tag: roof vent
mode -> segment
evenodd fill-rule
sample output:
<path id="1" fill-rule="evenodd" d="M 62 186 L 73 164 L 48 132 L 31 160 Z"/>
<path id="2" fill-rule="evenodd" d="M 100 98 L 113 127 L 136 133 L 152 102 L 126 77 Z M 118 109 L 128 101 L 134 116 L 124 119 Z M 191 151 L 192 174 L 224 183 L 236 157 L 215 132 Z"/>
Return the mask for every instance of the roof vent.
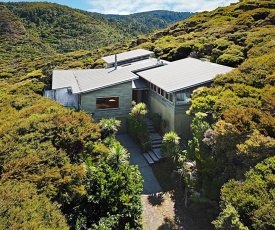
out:
<path id="1" fill-rule="evenodd" d="M 115 65 L 114 63 L 115 67 L 115 71 L 117 68 L 117 54 L 115 54 Z"/>

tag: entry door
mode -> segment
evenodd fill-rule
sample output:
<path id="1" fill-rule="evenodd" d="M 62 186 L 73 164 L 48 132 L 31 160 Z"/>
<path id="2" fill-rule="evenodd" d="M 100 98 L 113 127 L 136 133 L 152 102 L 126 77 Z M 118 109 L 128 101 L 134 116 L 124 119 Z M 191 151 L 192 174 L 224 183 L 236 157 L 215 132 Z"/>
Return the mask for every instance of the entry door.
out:
<path id="1" fill-rule="evenodd" d="M 137 103 L 143 102 L 142 94 L 142 90 L 133 90 L 132 93 L 132 100 L 133 100 Z"/>

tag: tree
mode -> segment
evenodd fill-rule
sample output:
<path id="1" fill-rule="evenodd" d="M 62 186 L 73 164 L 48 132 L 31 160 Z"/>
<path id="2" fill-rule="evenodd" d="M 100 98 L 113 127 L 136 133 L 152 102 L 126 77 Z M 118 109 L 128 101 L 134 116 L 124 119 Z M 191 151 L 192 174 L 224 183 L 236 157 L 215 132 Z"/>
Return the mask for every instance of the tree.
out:
<path id="1" fill-rule="evenodd" d="M 46 195 L 38 194 L 34 184 L 27 182 L 20 182 L 16 180 L 8 180 L 0 183 L 0 198 L 1 202 L 0 209 L 0 229 L 55 229 L 64 230 L 69 228 L 66 222 L 65 218 L 60 211 L 57 203 L 52 203 Z"/>
<path id="2" fill-rule="evenodd" d="M 141 144 L 144 150 L 144 151 L 149 149 L 150 147 L 150 137 L 148 129 L 146 124 L 143 118 L 147 113 L 148 112 L 145 104 L 144 103 L 140 103 L 135 105 L 134 105 L 131 111 L 127 117 L 127 130 L 130 136 L 136 141 L 140 144 Z"/>
<path id="3" fill-rule="evenodd" d="M 99 124 L 101 131 L 101 135 L 102 139 L 104 139 L 109 136 L 112 137 L 116 134 L 120 126 L 121 122 L 122 121 L 117 120 L 114 118 L 104 119 L 104 118 L 100 120 Z"/>
<path id="4" fill-rule="evenodd" d="M 119 165 L 128 163 L 129 158 L 129 154 L 125 148 L 119 144 L 115 144 L 114 146 L 110 147 L 107 157 L 107 160 L 110 165 L 115 168 L 115 167 L 119 167 Z"/>
<path id="5" fill-rule="evenodd" d="M 87 195 L 82 200 L 78 202 L 78 208 L 75 214 L 71 218 L 75 222 L 71 224 L 76 228 L 83 226 L 87 228 L 93 227 L 95 229 L 116 229 L 127 229 L 127 225 L 131 229 L 141 229 L 142 227 L 141 221 L 142 211 L 141 199 L 142 183 L 142 178 L 136 166 L 131 166 L 125 161 L 118 164 L 118 160 L 122 160 L 121 155 L 119 159 L 111 153 L 112 156 L 106 158 L 106 160 L 103 159 L 99 162 L 94 162 L 92 160 L 87 160 L 85 166 L 86 170 L 85 187 Z M 124 150 L 117 148 L 115 153 L 124 154 Z M 112 159 L 115 162 L 108 162 Z M 119 149 L 123 151 L 116 151 Z"/>
<path id="6" fill-rule="evenodd" d="M 211 125 L 206 121 L 207 114 L 201 112 L 196 114 L 195 113 L 195 117 L 190 125 L 193 137 L 188 143 L 187 149 L 183 153 L 185 159 L 188 164 L 189 161 L 194 162 L 195 160 L 195 164 L 192 163 L 192 171 L 196 171 L 196 176 L 194 181 L 192 181 L 192 187 L 198 192 L 200 192 L 201 196 L 208 200 L 217 201 L 219 198 L 219 192 L 222 185 L 227 179 L 227 175 L 224 171 L 224 167 L 226 160 L 222 156 L 217 153 L 216 145 L 216 131 L 211 129 Z"/>
<path id="7" fill-rule="evenodd" d="M 171 131 L 171 132 L 165 134 L 163 138 L 161 149 L 161 152 L 163 155 L 171 157 L 174 160 L 177 164 L 179 156 L 180 152 L 180 145 L 179 147 L 180 142 L 180 138 L 176 133 Z"/>
<path id="8" fill-rule="evenodd" d="M 229 203 L 227 203 L 220 214 L 218 218 L 214 221 L 211 223 L 215 225 L 215 229 L 222 230 L 226 230 L 230 229 L 235 230 L 248 230 L 248 227 L 244 226 L 240 219 L 239 215 L 236 209 Z"/>
<path id="9" fill-rule="evenodd" d="M 244 181 L 231 180 L 225 184 L 222 188 L 221 193 L 221 209 L 223 214 L 225 212 L 226 204 L 230 203 L 237 211 L 239 215 L 240 219 L 245 225 L 252 229 L 261 229 L 265 230 L 270 229 L 274 229 L 275 225 L 274 218 L 275 220 L 275 212 L 274 208 L 275 200 L 274 196 L 275 178 L 274 172 L 275 170 L 275 158 L 274 156 L 264 160 L 264 161 L 258 164 L 252 169 L 247 172 Z"/>
<path id="10" fill-rule="evenodd" d="M 148 112 L 147 108 L 145 103 L 141 102 L 142 103 L 139 103 L 133 106 L 133 108 L 131 110 L 131 114 L 132 114 L 139 119 L 142 119 Z"/>

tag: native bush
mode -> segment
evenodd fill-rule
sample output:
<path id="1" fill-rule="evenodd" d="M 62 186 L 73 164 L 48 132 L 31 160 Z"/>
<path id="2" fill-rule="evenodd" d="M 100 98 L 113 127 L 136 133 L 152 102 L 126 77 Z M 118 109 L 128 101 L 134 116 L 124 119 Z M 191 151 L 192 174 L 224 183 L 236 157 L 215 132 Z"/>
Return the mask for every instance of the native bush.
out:
<path id="1" fill-rule="evenodd" d="M 244 182 L 239 181 L 231 180 L 224 185 L 221 191 L 221 208 L 222 212 L 226 212 L 225 211 L 226 204 L 230 203 L 234 208 L 237 212 L 244 225 L 248 226 L 252 229 L 272 229 L 275 227 L 274 220 L 275 215 L 274 208 L 271 207 L 274 205 L 274 179 L 275 161 L 275 157 L 270 157 L 258 164 L 253 168 L 246 173 Z"/>
<path id="2" fill-rule="evenodd" d="M 160 132 L 162 128 L 162 118 L 160 114 L 156 113 L 155 113 L 153 114 L 152 115 L 152 119 L 154 127 L 154 129 L 158 132 Z"/>
<path id="3" fill-rule="evenodd" d="M 130 113 L 127 118 L 127 130 L 130 136 L 137 142 L 142 146 L 143 150 L 147 150 L 150 149 L 150 136 L 148 130 L 147 125 L 144 120 L 140 119 L 134 115 Z"/>
<path id="4" fill-rule="evenodd" d="M 163 137 L 162 145 L 161 148 L 161 152 L 163 156 L 169 157 L 173 159 L 173 161 L 177 163 L 178 161 L 179 156 L 180 152 L 180 138 L 176 133 L 171 131 L 171 132 L 166 133 Z"/>
<path id="5" fill-rule="evenodd" d="M 133 139 L 134 140 L 140 144 L 144 150 L 146 150 L 150 149 L 150 137 L 147 125 L 143 119 L 144 117 L 147 113 L 148 112 L 145 104 L 143 103 L 139 103 L 135 105 L 134 105 L 130 113 L 127 117 L 127 130 L 129 134 Z"/>
<path id="6" fill-rule="evenodd" d="M 9 180 L 0 183 L 0 198 L 1 202 L 0 211 L 1 214 L 0 219 L 0 229 L 53 229 L 64 230 L 69 229 L 65 218 L 60 211 L 57 202 L 51 202 L 49 198 L 46 195 L 38 194 L 34 184 L 27 182 L 20 182 L 16 180 Z"/>
<path id="7" fill-rule="evenodd" d="M 114 137 L 116 133 L 117 133 L 121 123 L 121 121 L 117 120 L 114 118 L 110 118 L 106 119 L 101 119 L 99 123 L 99 124 L 101 131 L 101 138 L 104 139 L 109 136 L 112 137 Z"/>

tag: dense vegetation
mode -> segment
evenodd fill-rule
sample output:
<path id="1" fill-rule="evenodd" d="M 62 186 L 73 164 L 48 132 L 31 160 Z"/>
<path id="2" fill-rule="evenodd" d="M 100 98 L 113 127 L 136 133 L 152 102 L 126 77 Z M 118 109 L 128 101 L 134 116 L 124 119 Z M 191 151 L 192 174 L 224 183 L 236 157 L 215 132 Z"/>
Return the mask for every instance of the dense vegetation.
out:
<path id="1" fill-rule="evenodd" d="M 217 229 L 274 229 L 274 223 L 274 195 L 274 182 L 273 157 L 275 153 L 275 120 L 274 116 L 275 100 L 275 41 L 275 1 L 241 1 L 241 2 L 209 12 L 203 12 L 147 37 L 143 37 L 131 43 L 132 46 L 149 49 L 155 52 L 155 55 L 171 61 L 190 56 L 238 68 L 225 75 L 217 76 L 212 86 L 200 88 L 193 93 L 189 113 L 195 117 L 190 128 L 193 134 L 193 139 L 187 142 L 187 149 L 183 153 L 176 151 L 172 153 L 179 171 L 185 178 L 186 184 L 191 194 L 191 200 L 208 207 L 208 216 L 213 219 L 217 214 L 217 210 L 220 199 L 220 191 L 222 202 L 220 207 L 221 211 L 219 218 L 213 223 Z M 259 171 L 256 167 L 265 167 L 269 169 Z"/>
<path id="2" fill-rule="evenodd" d="M 71 53 L 59 54 L 67 45 L 74 50 L 91 48 L 77 45 L 84 43 L 75 41 L 82 36 L 77 23 L 68 29 L 65 25 L 62 32 L 48 27 L 44 28 L 50 21 L 48 14 L 66 9 L 66 13 L 76 21 L 80 18 L 90 19 L 90 14 L 53 4 L 47 5 L 47 10 L 41 6 L 40 11 L 27 2 L 28 8 L 22 9 L 23 3 L 13 4 L 0 4 L 1 37 L 0 52 L 1 57 L 0 70 L 0 193 L 2 204 L 0 208 L 0 228 L 35 228 L 54 229 L 80 228 L 107 229 L 140 228 L 140 220 L 141 206 L 140 202 L 141 178 L 137 169 L 127 163 L 128 154 L 113 138 L 117 123 L 109 120 L 107 127 L 114 126 L 107 135 L 105 121 L 99 125 L 94 123 L 87 114 L 70 111 L 56 103 L 41 97 L 43 87 L 49 85 L 53 68 L 98 68 L 104 65 L 100 56 L 133 48 L 145 48 L 154 51 L 156 55 L 168 60 L 175 60 L 190 56 L 236 67 L 233 71 L 225 75 L 217 76 L 211 88 L 201 88 L 195 91 L 192 97 L 190 112 L 195 118 L 191 126 L 194 138 L 189 141 L 187 149 L 183 154 L 177 149 L 171 153 L 181 172 L 185 172 L 186 184 L 189 189 L 200 193 L 200 198 L 193 195 L 192 199 L 208 205 L 209 213 L 217 229 L 274 229 L 274 202 L 275 100 L 275 41 L 275 2 L 271 0 L 247 0 L 208 12 L 202 12 L 172 26 L 147 36 L 141 35 L 136 39 L 115 46 L 101 47 L 91 50 L 79 50 Z M 107 34 L 118 32 L 100 25 Z M 59 46 L 61 35 L 65 33 L 63 46 Z M 220 215 L 217 211 L 221 197 Z M 188 162 L 192 162 L 192 167 L 188 169 Z M 109 44 L 101 41 L 101 45 Z M 27 21 L 28 17 L 34 21 Z"/>
<path id="3" fill-rule="evenodd" d="M 121 30 L 135 36 L 142 34 L 147 34 L 154 31 L 158 29 L 166 28 L 168 26 L 178 21 L 184 20 L 194 14 L 190 12 L 177 12 L 161 10 L 157 10 L 155 11 L 151 11 L 126 15 L 103 15 L 110 21 L 116 23 Z"/>
<path id="4" fill-rule="evenodd" d="M 194 138 L 188 142 L 187 150 L 176 155 L 178 168 L 185 177 L 193 201 L 208 205 L 209 215 L 213 218 L 220 199 L 220 191 L 222 191 L 221 213 L 218 219 L 214 222 L 216 229 L 274 229 L 274 223 L 274 195 L 274 159 L 272 158 L 275 154 L 275 120 L 274 116 L 275 98 L 274 76 L 275 72 L 275 45 L 274 41 L 275 33 L 274 21 L 275 17 L 275 1 L 244 1 L 230 6 L 196 15 L 168 29 L 155 34 L 139 47 L 149 47 L 162 57 L 172 60 L 189 55 L 238 68 L 225 75 L 217 76 L 211 88 L 204 87 L 198 89 L 193 93 L 189 113 L 195 117 L 190 127 Z"/>
<path id="5" fill-rule="evenodd" d="M 149 150 L 150 148 L 150 136 L 146 122 L 144 120 L 145 115 L 149 112 L 148 111 L 145 103 L 140 102 L 142 103 L 135 104 L 137 103 L 133 102 L 133 106 L 127 118 L 127 131 L 131 138 L 139 144 L 142 148 L 144 152 Z"/>
<path id="6" fill-rule="evenodd" d="M 47 54 L 61 53 L 74 51 L 82 49 L 89 50 L 94 50 L 99 47 L 106 46 L 124 41 L 137 35 L 151 32 L 156 29 L 164 28 L 173 23 L 191 16 L 191 13 L 181 13 L 165 11 L 156 11 L 125 16 L 111 16 L 78 10 L 56 4 L 43 2 L 31 3 L 22 2 L 16 3 L 0 3 L 0 35 L 2 43 L 0 51 L 3 58 L 5 58 L 16 53 L 18 57 L 34 57 L 42 53 Z"/>
<path id="7" fill-rule="evenodd" d="M 2 229 L 12 229 L 16 228 L 23 229 L 65 229 L 69 226 L 78 229 L 85 229 L 93 226 L 93 229 L 107 229 L 111 226 L 120 229 L 128 228 L 139 229 L 141 225 L 141 206 L 140 195 L 142 188 L 142 180 L 138 169 L 128 163 L 129 154 L 114 138 L 112 132 L 104 133 L 105 140 L 100 132 L 99 126 L 93 122 L 89 116 L 81 112 L 76 112 L 66 109 L 54 102 L 36 95 L 31 89 L 27 92 L 16 92 L 8 85 L 2 82 L 1 89 L 1 121 L 0 128 L 1 146 L 0 155 L 1 191 L 0 195 L 2 202 L 0 224 Z"/>
<path id="8" fill-rule="evenodd" d="M 261 42 L 259 39 L 263 39 L 263 34 L 268 33 L 270 37 L 265 39 L 270 40 L 272 36 L 272 32 L 275 18 L 274 11 L 274 1 L 246 1 L 226 7 L 218 8 L 213 11 L 200 13 L 184 21 L 179 22 L 168 28 L 155 33 L 148 37 L 136 41 L 131 45 L 136 45 L 140 48 L 146 48 L 154 51 L 157 56 L 171 61 L 191 56 L 235 67 L 242 63 L 248 56 L 248 51 L 254 46 Z M 257 39 L 258 35 L 262 38 Z"/>

